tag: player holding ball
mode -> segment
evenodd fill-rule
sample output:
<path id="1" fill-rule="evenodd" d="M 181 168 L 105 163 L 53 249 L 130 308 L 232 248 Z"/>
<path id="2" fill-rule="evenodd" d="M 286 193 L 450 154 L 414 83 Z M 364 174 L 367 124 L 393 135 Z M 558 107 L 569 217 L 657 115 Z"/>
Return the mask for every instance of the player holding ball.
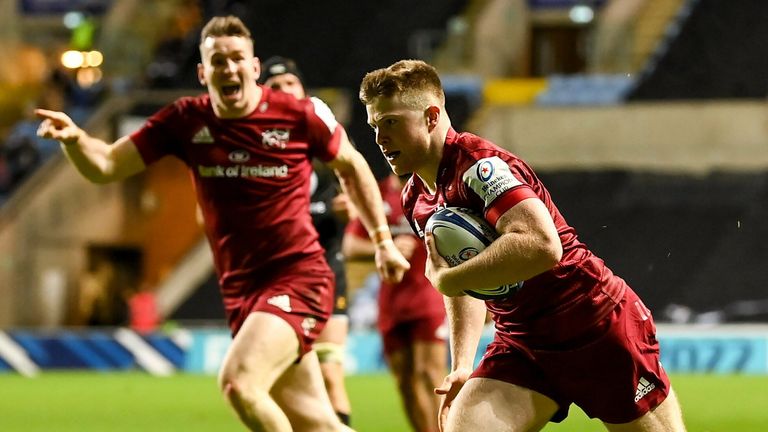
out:
<path id="1" fill-rule="evenodd" d="M 405 60 L 367 74 L 361 84 L 360 93 L 378 144 L 395 174 L 413 173 L 401 196 L 404 210 L 413 230 L 426 240 L 428 251 L 426 274 L 434 286 L 446 296 L 451 335 L 451 372 L 436 391 L 443 396 L 439 419 L 440 429 L 447 432 L 488 430 L 539 431 L 550 421 L 562 422 L 573 402 L 591 417 L 600 419 L 609 431 L 685 431 L 678 400 L 659 361 L 659 347 L 652 315 L 632 289 L 584 245 L 559 212 L 542 182 L 524 161 L 481 137 L 455 131 L 445 110 L 445 97 L 437 71 L 423 61 Z M 423 230 L 431 216 L 442 207 L 460 207 L 478 212 L 500 235 L 474 257 L 452 267 L 437 252 L 434 238 Z M 495 322 L 496 334 L 478 367 L 473 370 L 473 362 L 487 307 Z M 484 301 L 465 295 L 465 290 L 490 290 L 506 284 L 519 284 L 506 295 Z"/>

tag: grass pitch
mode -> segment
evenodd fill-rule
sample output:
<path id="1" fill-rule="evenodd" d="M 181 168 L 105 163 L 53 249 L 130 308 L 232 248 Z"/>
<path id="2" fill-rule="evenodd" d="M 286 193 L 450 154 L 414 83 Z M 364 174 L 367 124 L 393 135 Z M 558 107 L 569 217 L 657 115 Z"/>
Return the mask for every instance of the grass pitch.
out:
<path id="1" fill-rule="evenodd" d="M 141 373 L 48 372 L 32 380 L 11 374 L 0 374 L 0 431 L 7 432 L 111 432 L 238 431 L 243 430 L 218 393 L 214 377 L 182 374 L 167 378 L 157 378 Z M 676 375 L 671 378 L 681 401 L 689 432 L 768 432 L 768 376 L 684 375 Z M 409 431 L 393 383 L 388 375 L 349 376 L 348 387 L 353 403 L 353 425 L 359 432 L 378 432 Z M 551 424 L 545 428 L 545 432 L 581 432 L 604 431 L 599 422 L 590 420 L 577 408 L 572 407 L 570 416 L 561 424 Z"/>

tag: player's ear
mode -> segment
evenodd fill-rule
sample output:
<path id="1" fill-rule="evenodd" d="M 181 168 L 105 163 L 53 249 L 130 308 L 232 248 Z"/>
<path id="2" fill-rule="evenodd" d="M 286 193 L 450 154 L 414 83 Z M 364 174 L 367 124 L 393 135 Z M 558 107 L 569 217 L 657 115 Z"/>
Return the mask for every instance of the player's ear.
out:
<path id="1" fill-rule="evenodd" d="M 204 74 L 204 67 L 202 63 L 198 63 L 197 68 L 197 73 L 198 79 L 201 85 L 205 86 L 206 82 Z"/>
<path id="2" fill-rule="evenodd" d="M 256 81 L 260 77 L 261 69 L 260 60 L 258 57 L 254 56 L 252 60 L 255 74 Z"/>
<path id="3" fill-rule="evenodd" d="M 430 132 L 436 127 L 439 122 L 441 111 L 439 107 L 434 105 L 430 105 L 426 110 L 426 117 L 428 129 Z"/>

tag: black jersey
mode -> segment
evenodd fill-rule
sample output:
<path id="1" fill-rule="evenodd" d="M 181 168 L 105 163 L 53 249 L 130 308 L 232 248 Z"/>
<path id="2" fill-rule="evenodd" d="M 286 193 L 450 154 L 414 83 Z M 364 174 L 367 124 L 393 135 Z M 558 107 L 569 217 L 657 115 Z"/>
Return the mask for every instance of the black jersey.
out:
<path id="1" fill-rule="evenodd" d="M 340 220 L 333 211 L 333 199 L 339 194 L 341 189 L 336 176 L 333 171 L 323 164 L 315 162 L 313 166 L 313 172 L 311 176 L 310 189 L 311 196 L 310 211 L 313 223 L 319 235 L 319 242 L 325 250 L 325 256 L 328 263 L 335 273 L 336 279 L 336 293 L 335 312 L 346 310 L 346 276 L 344 266 L 344 260 L 341 250 L 341 246 L 345 228 L 345 222 Z"/>

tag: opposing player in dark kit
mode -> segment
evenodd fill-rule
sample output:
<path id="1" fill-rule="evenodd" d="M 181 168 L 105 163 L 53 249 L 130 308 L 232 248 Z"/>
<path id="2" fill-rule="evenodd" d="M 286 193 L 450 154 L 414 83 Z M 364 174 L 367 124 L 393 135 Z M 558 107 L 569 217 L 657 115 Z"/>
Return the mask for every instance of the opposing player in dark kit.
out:
<path id="1" fill-rule="evenodd" d="M 443 431 L 537 431 L 549 421 L 562 421 L 573 402 L 590 416 L 600 419 L 610 431 L 685 431 L 680 408 L 668 378 L 659 361 L 659 347 L 651 314 L 636 294 L 578 239 L 575 230 L 566 223 L 541 181 L 524 161 L 507 151 L 475 135 L 453 131 L 445 106 L 445 97 L 437 71 L 425 62 L 406 60 L 366 74 L 359 91 L 380 148 L 396 175 L 413 173 L 403 193 L 403 207 L 414 231 L 424 236 L 424 226 L 437 208 L 450 206 L 474 209 L 493 226 L 501 236 L 475 257 L 452 268 L 437 252 L 431 235 L 425 236 L 429 253 L 426 272 L 435 287 L 450 299 L 447 304 L 451 333 L 452 371 L 436 391 L 444 396 L 439 420 Z M 487 307 L 495 322 L 496 334 L 478 367 L 473 372 L 473 362 Z M 484 302 L 463 294 L 468 289 L 485 289 L 522 282 L 520 289 L 505 297 Z"/>
<path id="2" fill-rule="evenodd" d="M 120 180 L 144 170 L 146 166 L 166 155 L 176 156 L 189 166 L 213 255 L 233 339 L 218 379 L 222 392 L 243 423 L 253 430 L 284 431 L 348 431 L 335 415 L 324 388 L 316 354 L 310 348 L 332 311 L 334 277 L 324 258 L 309 212 L 309 180 L 313 156 L 327 162 L 336 172 L 367 227 L 378 232 L 377 266 L 385 279 L 399 280 L 409 265 L 393 245 L 386 223 L 377 186 L 366 161 L 351 145 L 327 106 L 309 100 L 299 101 L 292 96 L 256 85 L 261 66 L 254 53 L 249 30 L 237 17 L 213 17 L 201 31 L 199 79 L 209 92 L 202 96 L 181 98 L 157 112 L 137 131 L 110 144 L 87 134 L 63 113 L 37 109 L 37 115 L 43 119 L 37 134 L 59 140 L 67 157 L 85 178 L 98 183 Z"/>
<path id="3" fill-rule="evenodd" d="M 334 174 L 322 164 L 314 162 L 310 185 L 311 202 L 310 208 L 313 224 L 318 232 L 320 242 L 325 251 L 325 257 L 335 275 L 335 290 L 333 314 L 315 342 L 314 348 L 318 355 L 324 382 L 334 409 L 343 423 L 349 425 L 351 406 L 345 386 L 344 377 L 344 365 L 345 347 L 348 331 L 347 300 L 347 285 L 345 269 L 341 246 L 344 235 L 344 227 L 353 209 L 347 203 L 348 199 L 345 194 L 339 192 L 339 184 Z M 263 61 L 259 83 L 271 88 L 291 94 L 298 99 L 304 99 L 308 97 L 302 74 L 292 59 L 276 56 Z"/>

